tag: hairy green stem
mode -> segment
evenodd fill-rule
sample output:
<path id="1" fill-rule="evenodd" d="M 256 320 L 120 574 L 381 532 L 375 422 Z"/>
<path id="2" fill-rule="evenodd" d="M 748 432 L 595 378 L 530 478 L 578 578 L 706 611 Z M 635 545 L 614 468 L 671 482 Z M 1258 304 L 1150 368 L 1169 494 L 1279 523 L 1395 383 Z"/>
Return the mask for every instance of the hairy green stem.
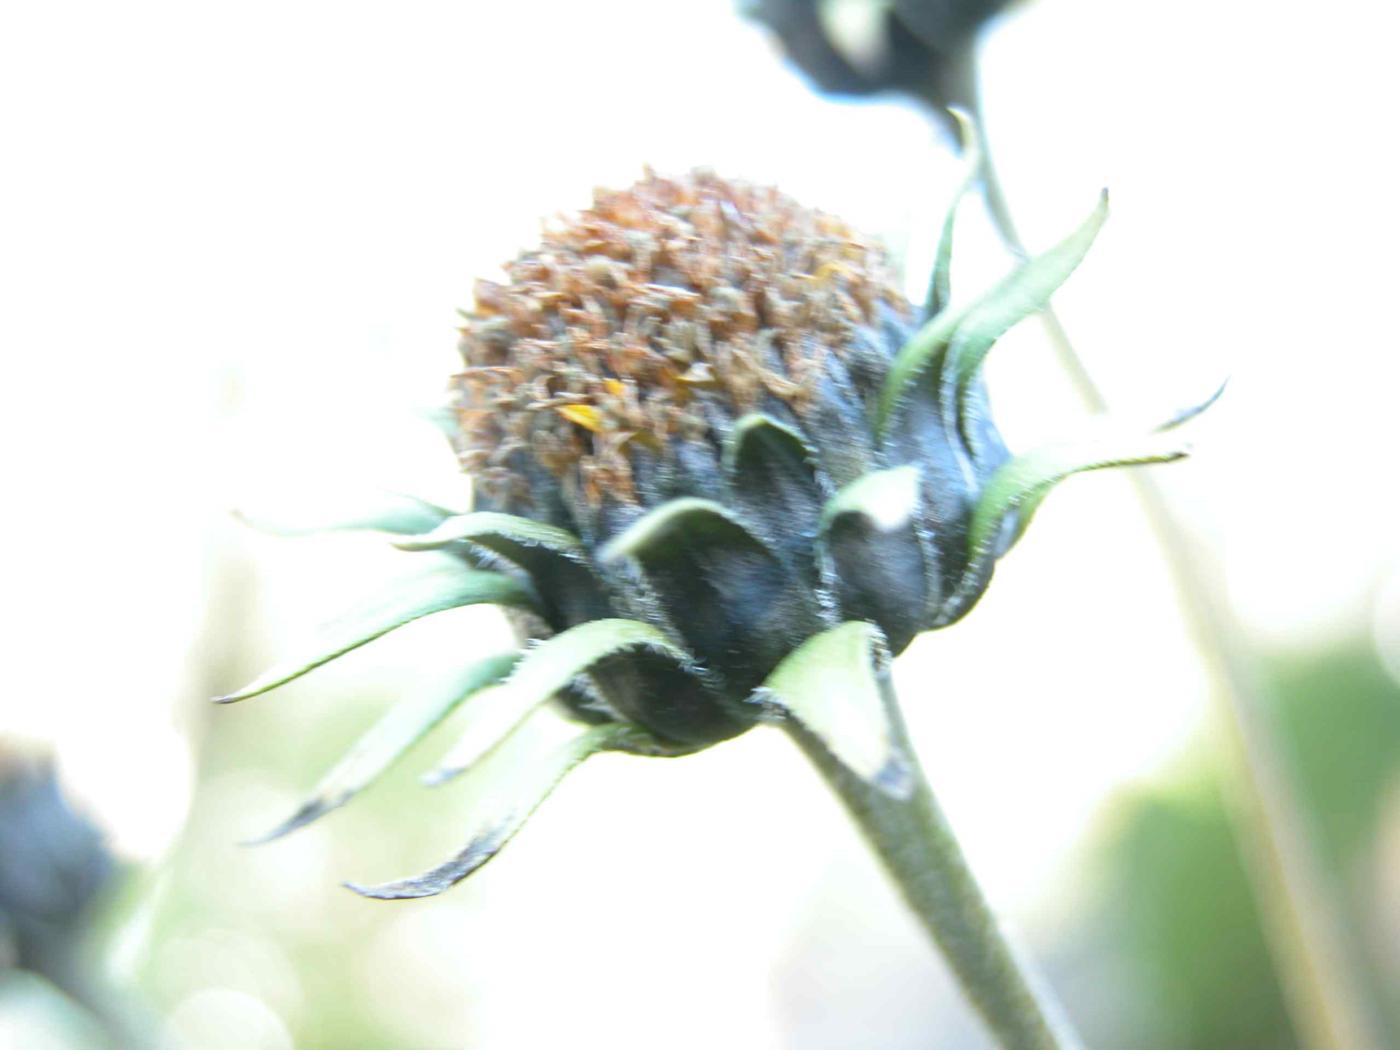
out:
<path id="1" fill-rule="evenodd" d="M 1305 1045 L 1320 1050 L 1357 1050 L 1377 1046 L 1376 1027 L 1347 949 L 1335 907 L 1325 889 L 1313 842 L 1303 821 L 1292 783 L 1276 757 L 1277 750 L 1262 693 L 1237 625 L 1226 610 L 1218 578 L 1174 513 L 1168 499 L 1150 471 L 1133 471 L 1131 478 L 1151 526 L 1166 557 L 1198 649 L 1213 684 L 1217 720 L 1225 737 L 1227 787 L 1235 824 L 1264 920 L 1265 931 L 1293 1020 Z M 971 113 L 980 138 L 983 186 L 988 211 L 1007 248 L 1022 257 L 1026 254 L 993 161 L 981 107 L 974 59 L 969 58 L 948 98 Z M 1039 315 L 1047 337 L 1083 404 L 1100 413 L 1108 404 L 1051 307 Z"/>
<path id="2" fill-rule="evenodd" d="M 834 790 L 899 887 L 905 899 L 945 955 L 969 1000 L 1004 1047 L 1010 1050 L 1045 1050 L 1080 1046 L 1059 1008 L 1008 940 L 977 883 L 916 759 L 886 675 L 881 675 L 881 688 L 895 731 L 896 743 L 908 761 L 915 788 L 907 799 L 898 799 L 845 769 L 819 740 L 794 721 L 784 727 Z"/>

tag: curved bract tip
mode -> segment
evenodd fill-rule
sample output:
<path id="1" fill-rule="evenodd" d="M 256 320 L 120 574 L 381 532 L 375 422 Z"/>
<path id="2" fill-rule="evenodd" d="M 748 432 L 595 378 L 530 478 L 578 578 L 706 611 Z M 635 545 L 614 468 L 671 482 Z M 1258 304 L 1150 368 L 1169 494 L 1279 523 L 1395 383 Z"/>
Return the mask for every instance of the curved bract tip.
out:
<path id="1" fill-rule="evenodd" d="M 399 582 L 370 600 L 361 610 L 326 625 L 317 636 L 243 688 L 214 700 L 221 704 L 251 698 L 279 687 L 351 651 L 417 619 L 456 608 L 479 604 L 494 604 L 532 610 L 537 608 L 537 598 L 527 583 L 500 573 L 470 570 L 458 564 L 444 564 Z"/>
<path id="2" fill-rule="evenodd" d="M 409 536 L 429 532 L 453 514 L 449 510 L 410 494 L 387 490 L 339 490 L 324 488 L 314 488 L 306 492 L 278 494 L 274 509 L 260 509 L 241 506 L 230 508 L 231 515 L 243 524 L 258 531 L 276 536 L 295 537 L 338 531 L 373 531 Z"/>
<path id="3" fill-rule="evenodd" d="M 1180 410 L 1155 429 L 1160 432 L 1174 429 L 1198 417 L 1215 404 L 1224 394 L 1231 381 L 1231 376 L 1225 376 L 1212 393 L 1203 401 Z"/>
<path id="4" fill-rule="evenodd" d="M 472 822 L 466 846 L 445 862 L 419 875 L 380 884 L 346 883 L 356 894 L 377 899 L 408 899 L 435 895 L 453 886 L 494 858 L 568 772 L 593 753 L 608 749 L 634 732 L 633 728 L 621 723 L 587 725 L 571 720 L 550 707 L 538 708 L 471 771 L 468 787 L 473 791 Z"/>
<path id="5" fill-rule="evenodd" d="M 615 563 L 630 557 L 645 562 L 653 552 L 665 549 L 675 535 L 683 534 L 690 538 L 721 537 L 726 541 L 765 551 L 767 546 L 756 536 L 725 506 L 713 500 L 696 497 L 681 497 L 669 501 L 651 510 L 604 546 L 598 553 L 598 560 L 605 564 Z"/>
<path id="6" fill-rule="evenodd" d="M 412 700 L 394 704 L 367 730 L 344 756 L 318 783 L 307 800 L 287 819 L 264 835 L 249 841 L 249 846 L 269 842 L 307 825 L 346 803 L 377 780 L 430 731 L 468 700 L 472 699 L 509 674 L 519 659 L 519 652 L 494 654 L 475 662 L 449 678 L 441 687 Z"/>

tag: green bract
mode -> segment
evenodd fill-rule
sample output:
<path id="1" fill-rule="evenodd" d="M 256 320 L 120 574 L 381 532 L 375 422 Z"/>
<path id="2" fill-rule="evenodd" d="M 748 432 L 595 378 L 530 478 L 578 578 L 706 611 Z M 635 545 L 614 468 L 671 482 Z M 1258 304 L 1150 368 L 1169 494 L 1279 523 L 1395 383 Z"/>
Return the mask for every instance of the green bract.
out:
<path id="1" fill-rule="evenodd" d="M 360 891 L 381 898 L 436 893 L 490 860 L 570 767 L 601 749 L 662 756 L 691 753 L 773 719 L 795 721 L 854 776 L 897 798 L 911 791 L 909 756 L 901 753 L 876 679 L 918 633 L 951 624 L 971 608 L 1050 486 L 1078 471 L 1179 458 L 1185 449 L 1162 433 L 1109 433 L 1012 457 L 995 428 L 979 369 L 1002 333 L 1042 307 L 1083 257 L 1106 216 L 1106 197 L 1072 235 L 963 307 L 949 305 L 953 213 L 944 227 L 926 316 L 920 320 L 888 281 L 879 252 L 838 220 L 800 208 L 780 195 L 699 174 L 675 182 L 651 177 L 627 193 L 600 196 L 593 209 L 507 268 L 512 284 L 480 286 L 463 342 L 467 368 L 457 380 L 457 449 L 477 480 L 474 512 L 458 515 L 395 496 L 379 519 L 357 504 L 349 524 L 398 534 L 398 547 L 428 564 L 402 587 L 225 701 L 261 694 L 411 620 L 465 604 L 492 603 L 511 609 L 524 649 L 470 665 L 447 693 L 391 709 L 270 838 L 301 826 L 349 800 L 458 706 L 466 707 L 466 733 L 428 780 L 472 779 L 485 784 L 463 851 L 427 875 Z"/>

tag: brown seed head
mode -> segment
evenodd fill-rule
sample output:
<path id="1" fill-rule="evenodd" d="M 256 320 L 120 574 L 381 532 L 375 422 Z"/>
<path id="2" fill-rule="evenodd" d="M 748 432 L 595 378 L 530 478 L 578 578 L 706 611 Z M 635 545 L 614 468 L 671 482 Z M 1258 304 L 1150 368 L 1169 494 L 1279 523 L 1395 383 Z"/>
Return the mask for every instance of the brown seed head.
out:
<path id="1" fill-rule="evenodd" d="M 478 282 L 460 347 L 467 367 L 454 379 L 463 463 L 486 495 L 509 502 L 528 498 L 524 481 L 511 465 L 523 453 L 597 503 L 604 492 L 624 502 L 633 498 L 632 454 L 663 452 L 673 439 L 718 438 L 715 424 L 776 399 L 800 417 L 815 391 L 826 355 L 843 353 L 859 326 L 874 326 L 882 308 L 907 317 L 910 307 L 895 285 L 883 251 L 834 217 L 799 206 L 773 189 L 729 181 L 699 170 L 677 179 L 650 174 L 627 191 L 596 191 L 593 207 L 546 230 L 542 243 L 506 266 L 507 283 Z"/>

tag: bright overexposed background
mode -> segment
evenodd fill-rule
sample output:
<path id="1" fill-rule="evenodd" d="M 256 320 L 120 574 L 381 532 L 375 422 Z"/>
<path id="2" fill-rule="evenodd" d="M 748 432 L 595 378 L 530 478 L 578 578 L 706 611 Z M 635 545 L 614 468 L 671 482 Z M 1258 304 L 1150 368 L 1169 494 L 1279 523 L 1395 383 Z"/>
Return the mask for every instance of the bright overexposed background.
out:
<path id="1" fill-rule="evenodd" d="M 886 238 L 917 295 L 959 166 L 950 144 L 912 106 L 821 99 L 724 0 L 549 3 L 56 3 L 11 5 L 0 18 L 0 322 L 8 366 L 0 401 L 9 500 L 0 561 L 7 649 L 0 732 L 55 750 L 70 790 L 133 865 L 133 887 L 102 964 L 145 999 L 171 1046 L 647 1047 L 780 1047 L 983 1045 L 934 956 L 825 790 L 778 735 L 761 731 L 682 763 L 602 757 L 574 776 L 496 863 L 442 899 L 396 906 L 354 899 L 337 882 L 404 875 L 455 851 L 463 818 L 448 788 L 428 792 L 405 773 L 325 823 L 255 852 L 236 844 L 280 818 L 376 710 L 506 636 L 487 613 L 450 614 L 414 626 L 282 691 L 227 710 L 205 702 L 402 566 L 375 538 L 265 539 L 233 523 L 230 506 L 275 503 L 335 482 L 398 486 L 458 506 L 467 493 L 439 436 L 418 418 L 455 365 L 455 318 L 472 285 L 535 237 L 541 216 L 586 205 L 593 187 L 700 165 L 778 186 Z M 1388 5 L 1040 0 L 1013 11 L 988 34 L 984 66 L 988 128 L 1028 243 L 1042 248 L 1073 227 L 1108 185 L 1114 218 L 1056 305 L 1115 405 L 1148 421 L 1166 417 L 1231 375 L 1229 394 L 1195 429 L 1196 459 L 1170 468 L 1170 485 L 1255 645 L 1291 652 L 1363 635 L 1395 672 L 1400 656 L 1400 504 L 1394 480 L 1400 437 L 1393 106 L 1400 84 L 1391 54 L 1400 19 Z M 1055 967 L 1061 929 L 1087 892 L 1081 856 L 1118 796 L 1172 775 L 1208 727 L 1206 685 L 1164 567 L 1125 482 L 1099 475 L 1055 494 L 968 621 L 915 644 L 896 671 L 924 762 L 994 901 Z M 998 348 L 988 373 L 1000 421 L 1017 448 L 1072 427 L 1081 413 L 1032 323 Z M 956 290 L 975 292 L 1010 263 L 975 203 L 961 227 Z"/>

